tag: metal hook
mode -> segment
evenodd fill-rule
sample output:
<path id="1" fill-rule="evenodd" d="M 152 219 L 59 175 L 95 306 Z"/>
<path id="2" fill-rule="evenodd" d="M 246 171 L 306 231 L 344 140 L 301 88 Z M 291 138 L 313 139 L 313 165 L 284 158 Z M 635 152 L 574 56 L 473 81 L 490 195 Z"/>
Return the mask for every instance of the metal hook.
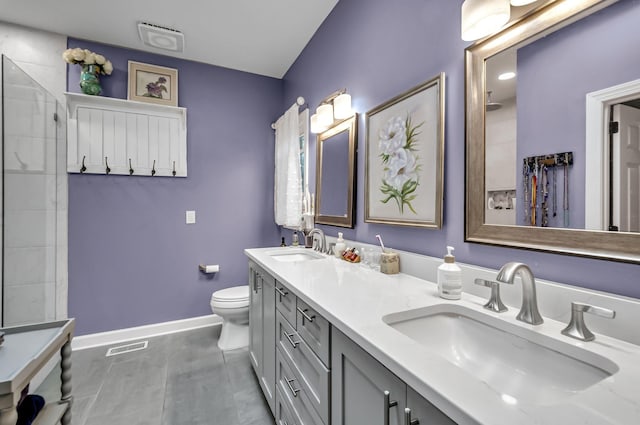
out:
<path id="1" fill-rule="evenodd" d="M 132 167 L 131 160 L 131 158 L 129 158 L 129 163 L 130 167 L 129 172 L 130 175 L 133 175 L 134 171 Z"/>
<path id="2" fill-rule="evenodd" d="M 106 172 L 107 176 L 109 173 L 110 175 L 111 169 L 108 164 L 108 157 L 105 156 Z"/>
<path id="3" fill-rule="evenodd" d="M 172 175 L 175 176 L 176 176 L 175 163 L 175 161 L 173 161 L 173 168 Z"/>
<path id="4" fill-rule="evenodd" d="M 156 174 L 155 165 L 156 160 L 154 160 L 153 163 L 151 174 L 151 176 L 154 176 Z"/>
<path id="5" fill-rule="evenodd" d="M 82 162 L 82 166 L 80 170 L 80 173 L 84 173 L 87 169 L 85 165 L 85 160 L 86 156 L 83 156 Z"/>

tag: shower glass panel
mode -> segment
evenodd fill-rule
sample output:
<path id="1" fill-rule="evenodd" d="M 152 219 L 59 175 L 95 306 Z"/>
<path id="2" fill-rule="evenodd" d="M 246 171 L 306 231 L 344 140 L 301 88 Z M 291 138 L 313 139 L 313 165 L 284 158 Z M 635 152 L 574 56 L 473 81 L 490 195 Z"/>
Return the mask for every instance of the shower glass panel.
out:
<path id="1" fill-rule="evenodd" d="M 2 198 L 2 327 L 52 320 L 56 319 L 56 257 L 57 189 L 56 164 L 58 129 L 57 117 L 62 116 L 60 106 L 55 98 L 7 57 L 2 56 L 2 67 Z"/>

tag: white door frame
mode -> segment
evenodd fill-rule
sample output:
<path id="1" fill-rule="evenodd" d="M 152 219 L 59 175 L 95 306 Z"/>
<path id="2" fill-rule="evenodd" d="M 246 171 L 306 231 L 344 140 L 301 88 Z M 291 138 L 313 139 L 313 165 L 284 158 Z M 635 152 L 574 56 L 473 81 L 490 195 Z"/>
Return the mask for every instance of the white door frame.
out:
<path id="1" fill-rule="evenodd" d="M 608 157 L 608 144 L 603 142 L 608 140 L 608 125 L 610 116 L 609 109 L 611 105 L 628 101 L 640 96 L 640 79 L 586 94 L 586 126 L 585 181 L 585 229 L 590 230 L 608 230 L 607 215 L 609 199 L 607 192 L 609 176 L 609 163 L 603 159 Z"/>

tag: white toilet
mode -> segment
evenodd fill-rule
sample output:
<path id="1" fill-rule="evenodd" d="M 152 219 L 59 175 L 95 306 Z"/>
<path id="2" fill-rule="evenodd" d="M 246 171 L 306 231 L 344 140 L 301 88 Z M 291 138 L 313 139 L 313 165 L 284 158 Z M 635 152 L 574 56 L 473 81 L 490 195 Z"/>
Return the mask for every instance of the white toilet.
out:
<path id="1" fill-rule="evenodd" d="M 243 285 L 220 290 L 213 293 L 211 299 L 211 305 L 212 311 L 223 319 L 222 330 L 218 342 L 218 347 L 222 350 L 232 350 L 247 347 L 249 342 L 249 285 Z"/>

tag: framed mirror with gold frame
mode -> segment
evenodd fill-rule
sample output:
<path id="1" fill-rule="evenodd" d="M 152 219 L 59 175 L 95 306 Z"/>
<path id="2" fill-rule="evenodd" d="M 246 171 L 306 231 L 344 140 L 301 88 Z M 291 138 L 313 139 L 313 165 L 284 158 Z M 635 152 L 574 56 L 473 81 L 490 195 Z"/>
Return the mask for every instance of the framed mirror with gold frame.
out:
<path id="1" fill-rule="evenodd" d="M 317 136 L 316 151 L 316 192 L 315 223 L 351 228 L 354 226 L 357 131 L 357 113 L 350 118 L 345 119 Z"/>
<path id="2" fill-rule="evenodd" d="M 542 7 L 496 35 L 476 43 L 465 50 L 465 79 L 466 101 L 465 107 L 466 145 L 465 241 L 552 252 L 635 263 L 640 263 L 640 233 L 589 229 L 585 226 L 572 228 L 568 226 L 544 227 L 529 225 L 525 222 L 498 224 L 489 217 L 487 205 L 491 203 L 488 194 L 487 180 L 489 176 L 487 162 L 489 147 L 487 143 L 489 107 L 488 91 L 487 70 L 491 64 L 491 60 L 512 49 L 528 48 L 535 41 L 542 40 L 559 45 L 558 31 L 565 28 L 570 29 L 575 23 L 591 23 L 594 15 L 613 5 L 618 5 L 618 0 L 557 0 Z M 531 211 L 540 211 L 540 200 L 536 203 L 523 196 L 526 191 L 522 185 L 522 179 L 513 184 L 513 209 L 519 203 L 517 220 L 521 220 L 520 213 L 531 205 Z M 517 120 L 517 143 L 523 143 L 520 139 L 522 128 L 528 125 L 543 127 L 549 123 L 524 114 L 518 85 Z M 584 120 L 586 97 L 589 93 L 585 91 L 576 110 Z M 589 176 L 582 175 L 586 186 L 573 189 L 584 192 L 589 190 Z M 515 160 L 515 173 L 519 173 L 523 159 L 519 156 Z M 590 44 L 584 44 L 582 55 L 590 55 Z M 582 127 L 574 131 L 584 139 L 584 123 Z M 544 95 L 544 87 L 537 87 L 539 97 Z M 576 156 L 575 161 L 585 162 L 584 156 Z M 584 193 L 581 204 L 573 207 L 584 207 Z M 539 138 L 529 143 L 534 144 L 540 142 Z M 562 138 L 558 136 L 557 143 L 561 144 Z M 547 67 L 553 67 L 554 63 L 547 63 Z M 584 68 L 575 72 L 586 72 Z M 559 146 L 558 152 L 564 150 Z"/>

